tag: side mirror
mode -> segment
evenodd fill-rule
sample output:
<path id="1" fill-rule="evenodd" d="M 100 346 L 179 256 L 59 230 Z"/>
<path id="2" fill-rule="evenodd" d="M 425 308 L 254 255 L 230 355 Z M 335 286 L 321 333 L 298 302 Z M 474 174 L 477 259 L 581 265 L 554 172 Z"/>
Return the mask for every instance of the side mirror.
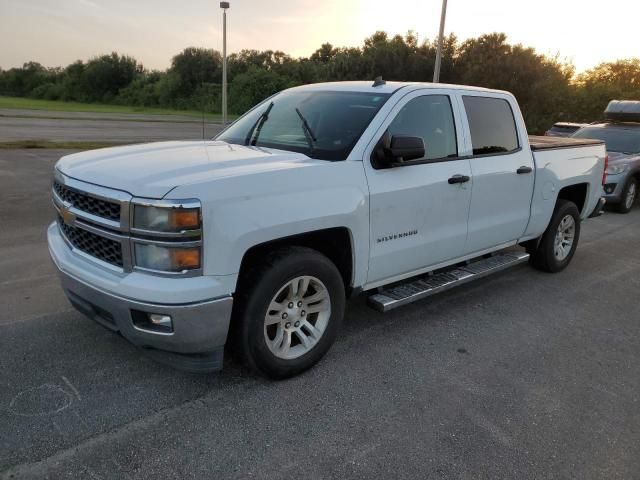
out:
<path id="1" fill-rule="evenodd" d="M 390 145 L 388 149 L 388 153 L 392 158 L 394 162 L 404 162 L 415 159 L 422 158 L 425 156 L 425 145 L 423 139 L 419 137 L 399 135 L 395 135 L 391 137 Z"/>
<path id="2" fill-rule="evenodd" d="M 402 165 L 402 163 L 411 160 L 425 157 L 425 149 L 423 138 L 403 135 L 397 135 L 391 136 L 387 130 L 380 139 L 373 152 L 371 158 L 372 164 L 375 169 L 384 169 Z"/>

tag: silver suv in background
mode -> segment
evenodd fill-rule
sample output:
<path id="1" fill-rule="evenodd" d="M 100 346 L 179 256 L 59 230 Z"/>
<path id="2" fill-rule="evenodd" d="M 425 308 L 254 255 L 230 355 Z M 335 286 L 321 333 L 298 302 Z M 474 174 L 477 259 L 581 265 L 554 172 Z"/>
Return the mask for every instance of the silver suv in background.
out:
<path id="1" fill-rule="evenodd" d="M 585 126 L 572 135 L 575 138 L 586 138 L 603 140 L 606 145 L 609 160 L 604 185 L 605 196 L 607 203 L 620 213 L 628 213 L 633 207 L 638 197 L 640 185 L 640 101 L 622 101 L 612 100 L 605 111 L 606 121 Z"/>

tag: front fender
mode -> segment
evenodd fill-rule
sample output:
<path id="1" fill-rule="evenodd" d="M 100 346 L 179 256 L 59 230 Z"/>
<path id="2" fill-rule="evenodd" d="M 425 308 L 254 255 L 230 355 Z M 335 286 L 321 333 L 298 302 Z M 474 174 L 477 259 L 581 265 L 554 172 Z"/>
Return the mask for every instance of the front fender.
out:
<path id="1" fill-rule="evenodd" d="M 235 177 L 217 179 L 209 183 L 181 186 L 170 193 L 173 198 L 199 198 L 203 206 L 204 274 L 209 275 L 236 275 L 239 271 L 243 256 L 251 247 L 270 241 L 303 233 L 330 228 L 346 227 L 351 233 L 354 259 L 353 278 L 355 287 L 364 283 L 368 266 L 369 246 L 369 216 L 368 191 L 362 163 L 357 161 L 319 162 L 312 167 L 251 174 Z"/>

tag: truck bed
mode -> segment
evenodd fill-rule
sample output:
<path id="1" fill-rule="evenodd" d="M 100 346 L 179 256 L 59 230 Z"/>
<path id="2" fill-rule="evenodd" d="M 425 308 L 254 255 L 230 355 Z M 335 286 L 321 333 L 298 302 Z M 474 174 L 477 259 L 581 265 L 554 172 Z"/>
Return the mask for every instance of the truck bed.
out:
<path id="1" fill-rule="evenodd" d="M 574 147 L 600 145 L 604 143 L 602 140 L 574 138 L 543 136 L 534 136 L 530 135 L 529 140 L 530 146 L 532 151 L 548 150 Z"/>
<path id="2" fill-rule="evenodd" d="M 554 210 L 557 195 L 563 188 L 575 185 L 586 186 L 586 198 L 579 205 L 582 220 L 586 219 L 593 211 L 603 193 L 601 184 L 605 163 L 606 151 L 604 143 L 598 140 L 550 137 L 533 137 L 531 137 L 531 148 L 536 168 L 536 174 L 530 220 L 526 235 L 532 235 L 544 231 L 549 222 Z"/>

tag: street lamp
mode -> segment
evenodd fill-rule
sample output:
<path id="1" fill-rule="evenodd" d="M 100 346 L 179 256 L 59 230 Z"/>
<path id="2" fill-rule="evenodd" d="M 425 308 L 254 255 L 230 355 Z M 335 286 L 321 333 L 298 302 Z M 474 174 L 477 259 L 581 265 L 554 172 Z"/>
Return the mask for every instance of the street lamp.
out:
<path id="1" fill-rule="evenodd" d="M 433 82 L 437 83 L 439 82 L 441 63 L 442 49 L 445 21 L 446 16 L 447 0 L 443 0 L 442 6 L 440 26 L 436 57 L 434 71 Z"/>
<path id="2" fill-rule="evenodd" d="M 223 10 L 223 60 L 222 83 L 222 109 L 223 125 L 226 126 L 227 122 L 227 65 L 226 42 L 226 11 L 230 6 L 229 2 L 224 1 L 220 2 L 220 6 Z"/>

